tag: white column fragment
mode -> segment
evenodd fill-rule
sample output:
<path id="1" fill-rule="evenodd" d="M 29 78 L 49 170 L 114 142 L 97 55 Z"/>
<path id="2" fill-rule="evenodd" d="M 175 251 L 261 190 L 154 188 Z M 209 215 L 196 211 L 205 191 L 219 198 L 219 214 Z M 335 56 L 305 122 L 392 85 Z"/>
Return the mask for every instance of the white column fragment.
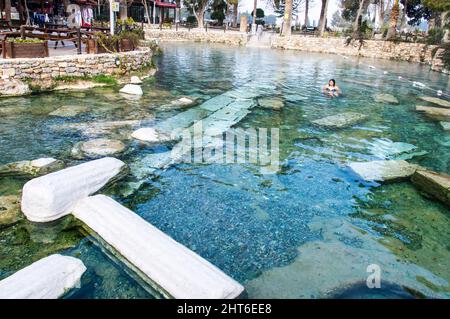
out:
<path id="1" fill-rule="evenodd" d="M 92 161 L 58 171 L 29 181 L 24 185 L 21 205 L 21 209 L 28 219 L 35 222 L 46 222 L 55 220 L 70 213 L 70 210 L 77 201 L 90 195 L 98 191 L 125 168 L 125 164 L 120 160 L 109 157 Z"/>
<path id="2" fill-rule="evenodd" d="M 231 298 L 236 298 L 244 291 L 244 287 L 210 263 L 189 249 L 177 242 L 130 210 L 104 195 L 98 195 L 81 200 L 71 212 L 144 274 L 152 282 L 157 284 L 162 289 L 162 293 L 170 297 L 182 299 Z"/>
<path id="3" fill-rule="evenodd" d="M 79 285 L 81 277 L 86 270 L 86 268 L 81 260 L 73 257 L 55 254 L 44 258 L 28 266 L 8 277 L 0 282 L 0 299 L 55 299 L 61 297 L 70 289 Z"/>

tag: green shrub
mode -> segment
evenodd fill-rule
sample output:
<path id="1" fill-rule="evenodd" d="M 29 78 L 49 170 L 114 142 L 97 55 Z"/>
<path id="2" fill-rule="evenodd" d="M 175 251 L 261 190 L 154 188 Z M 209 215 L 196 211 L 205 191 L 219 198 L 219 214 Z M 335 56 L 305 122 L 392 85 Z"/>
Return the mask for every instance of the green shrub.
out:
<path id="1" fill-rule="evenodd" d="M 427 44 L 434 45 L 438 45 L 442 43 L 444 38 L 445 30 L 442 28 L 433 28 L 428 31 L 428 34 L 425 40 Z"/>
<path id="2" fill-rule="evenodd" d="M 192 16 L 188 16 L 186 20 L 187 23 L 189 24 L 193 24 L 197 23 L 197 21 L 196 17 L 191 15 Z"/>
<path id="3" fill-rule="evenodd" d="M 43 43 L 44 41 L 45 40 L 37 39 L 31 39 L 13 38 L 8 38 L 7 40 L 8 42 L 21 43 Z"/>

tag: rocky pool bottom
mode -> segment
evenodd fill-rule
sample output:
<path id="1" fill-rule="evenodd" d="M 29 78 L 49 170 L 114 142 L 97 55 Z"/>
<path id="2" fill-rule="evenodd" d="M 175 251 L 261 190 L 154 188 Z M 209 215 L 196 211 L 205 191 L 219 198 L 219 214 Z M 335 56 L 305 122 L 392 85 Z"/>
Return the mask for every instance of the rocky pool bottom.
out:
<path id="1" fill-rule="evenodd" d="M 158 61 L 159 71 L 155 78 L 145 80 L 142 86 L 144 95 L 139 99 L 117 93 L 120 88 L 99 88 L 84 92 L 62 93 L 0 100 L 0 164 L 52 156 L 71 166 L 89 159 L 75 156 L 72 151 L 76 144 L 102 138 L 120 141 L 125 149 L 116 156 L 128 164 L 169 149 L 172 144 L 150 145 L 131 139 L 131 132 L 140 127 L 156 126 L 175 115 L 196 108 L 204 102 L 245 85 L 253 86 L 252 74 L 257 72 L 261 78 L 276 78 L 262 90 L 247 90 L 260 95 L 250 98 L 256 105 L 236 127 L 279 127 L 281 171 L 274 175 L 261 174 L 259 167 L 249 164 L 218 165 L 178 164 L 155 175 L 143 175 L 138 190 L 130 193 L 127 188 L 137 180 L 132 173 L 103 192 L 125 205 L 154 225 L 214 264 L 244 285 L 250 298 L 381 298 L 450 297 L 450 231 L 449 210 L 444 205 L 422 193 L 408 181 L 383 184 L 358 181 L 345 165 L 349 162 L 388 159 L 403 159 L 439 172 L 449 173 L 449 135 L 437 121 L 417 112 L 415 105 L 436 105 L 419 98 L 432 93 L 397 80 L 399 73 L 448 91 L 448 79 L 411 64 L 370 61 L 379 71 L 367 67 L 367 59 L 356 62 L 329 55 L 307 56 L 299 53 L 183 44 L 170 44 Z M 39 259 L 56 252 L 80 258 L 87 267 L 80 289 L 73 290 L 67 297 L 80 298 L 151 298 L 150 294 L 137 283 L 120 264 L 115 264 L 81 231 L 78 222 L 70 217 L 46 225 L 28 222 L 19 211 L 20 192 L 27 177 L 0 177 L 0 279 L 5 277 Z M 314 121 L 345 112 L 365 114 L 365 121 L 342 128 L 318 126 Z M 320 95 L 320 86 L 330 77 L 338 78 L 345 94 L 342 98 L 332 100 Z M 381 267 L 382 290 L 366 289 L 367 267 L 373 263 Z M 188 96 L 197 102 L 191 106 L 172 102 Z"/>

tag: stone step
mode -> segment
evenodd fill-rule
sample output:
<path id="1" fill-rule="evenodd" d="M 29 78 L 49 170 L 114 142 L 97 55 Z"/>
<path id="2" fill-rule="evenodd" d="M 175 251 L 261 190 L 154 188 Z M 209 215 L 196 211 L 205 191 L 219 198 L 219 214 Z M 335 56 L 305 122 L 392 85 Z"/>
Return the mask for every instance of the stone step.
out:
<path id="1" fill-rule="evenodd" d="M 411 181 L 421 190 L 444 203 L 446 205 L 450 207 L 450 176 L 446 174 L 442 173 L 437 173 L 432 171 L 424 170 L 417 170 L 412 176 Z"/>
<path id="2" fill-rule="evenodd" d="M 437 107 L 432 107 L 416 105 L 416 111 L 422 112 L 429 117 L 436 120 L 441 121 L 450 121 L 450 109 L 443 108 Z"/>
<path id="3" fill-rule="evenodd" d="M 210 263 L 195 253 L 171 238 L 130 210 L 104 195 L 97 195 L 82 200 L 73 208 L 72 213 L 112 247 L 138 270 L 138 274 L 147 282 L 152 285 L 165 296 L 170 298 L 185 299 L 197 298 L 202 299 L 217 298 L 221 299 L 236 298 L 243 293 L 244 287 Z"/>
<path id="4" fill-rule="evenodd" d="M 415 171 L 419 168 L 417 165 L 411 164 L 403 160 L 377 160 L 379 161 L 359 162 L 353 162 L 347 165 L 364 180 L 369 181 L 375 181 L 379 182 L 388 181 L 393 181 L 406 179 L 413 175 Z"/>
<path id="5" fill-rule="evenodd" d="M 55 220 L 70 213 L 70 210 L 77 201 L 90 195 L 98 191 L 110 182 L 118 178 L 126 168 L 126 164 L 116 158 L 106 157 L 101 159 L 88 162 L 61 170 L 41 177 L 35 178 L 29 181 L 24 185 L 21 206 L 22 211 L 30 221 L 39 222 L 46 222 Z"/>
<path id="6" fill-rule="evenodd" d="M 0 281 L 0 299 L 56 299 L 61 297 L 70 289 L 79 286 L 81 277 L 86 270 L 86 268 L 81 260 L 73 257 L 56 254 L 44 258 L 20 270 L 9 277 Z"/>

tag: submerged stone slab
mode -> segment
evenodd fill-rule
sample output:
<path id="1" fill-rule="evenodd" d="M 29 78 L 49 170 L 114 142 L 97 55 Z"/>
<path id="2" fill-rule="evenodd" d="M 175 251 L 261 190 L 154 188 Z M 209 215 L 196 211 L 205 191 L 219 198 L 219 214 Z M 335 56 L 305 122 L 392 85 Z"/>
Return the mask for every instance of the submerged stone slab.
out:
<path id="1" fill-rule="evenodd" d="M 94 136 L 110 134 L 114 131 L 119 129 L 123 129 L 128 127 L 132 127 L 140 124 L 141 120 L 123 120 L 121 121 L 110 121 L 92 122 L 70 123 L 66 123 L 55 125 L 54 128 L 56 131 L 75 130 L 80 131 L 83 135 L 91 137 Z"/>
<path id="2" fill-rule="evenodd" d="M 87 80 L 78 80 L 80 81 L 76 81 L 67 83 L 59 84 L 52 89 L 56 91 L 67 90 L 74 90 L 74 91 L 91 89 L 94 88 L 99 87 L 103 87 L 107 85 L 106 83 L 100 83 Z"/>
<path id="3" fill-rule="evenodd" d="M 432 287 L 447 286 L 448 282 L 444 279 L 424 268 L 400 258 L 389 248 L 380 243 L 380 238 L 364 231 L 344 218 L 314 218 L 314 219 L 308 225 L 311 231 L 321 234 L 321 239 L 307 242 L 298 247 L 297 257 L 286 265 L 265 270 L 258 276 L 246 282 L 246 289 L 250 299 L 261 299 L 277 297 L 287 299 L 310 298 L 333 298 L 336 292 L 359 283 L 364 288 L 373 291 L 370 297 L 378 295 L 379 288 L 370 289 L 365 285 L 368 278 L 368 265 L 377 264 L 381 270 L 381 287 L 385 289 L 388 283 L 395 283 L 400 286 L 409 288 L 414 291 L 418 291 L 430 298 L 448 298 L 448 292 L 437 291 Z M 420 276 L 429 285 L 425 285 L 416 279 Z M 384 291 L 379 294 L 383 296 Z"/>
<path id="4" fill-rule="evenodd" d="M 416 106 L 416 111 L 422 112 L 429 117 L 436 120 L 443 121 L 450 121 L 450 109 L 436 107 L 420 106 Z"/>
<path id="5" fill-rule="evenodd" d="M 405 179 L 411 176 L 418 168 L 418 166 L 409 163 L 403 160 L 379 160 L 381 161 L 359 162 L 353 162 L 348 165 L 352 170 L 362 178 L 367 181 L 376 181 L 380 182 L 385 181 L 389 181 Z"/>
<path id="6" fill-rule="evenodd" d="M 398 99 L 394 96 L 390 94 L 382 93 L 378 94 L 374 94 L 373 97 L 376 102 L 381 103 L 397 104 L 399 103 Z"/>
<path id="7" fill-rule="evenodd" d="M 447 101 L 439 98 L 426 96 L 424 97 L 420 97 L 421 100 L 435 104 L 441 106 L 441 107 L 450 108 L 450 101 Z"/>
<path id="8" fill-rule="evenodd" d="M 137 95 L 138 96 L 143 95 L 143 93 L 142 89 L 139 85 L 133 84 L 126 84 L 119 92 L 121 93 L 133 95 Z"/>
<path id="9" fill-rule="evenodd" d="M 88 141 L 82 142 L 77 143 L 73 148 L 71 152 L 73 157 L 80 159 L 87 157 L 92 157 L 90 158 L 113 155 L 120 153 L 124 151 L 126 147 L 124 143 L 118 140 L 107 139 L 103 138 L 93 139 Z"/>
<path id="10" fill-rule="evenodd" d="M 261 98 L 259 99 L 258 100 L 258 105 L 263 108 L 268 109 L 277 110 L 275 111 L 280 111 L 284 106 L 283 100 L 279 98 Z"/>
<path id="11" fill-rule="evenodd" d="M 370 153 L 382 159 L 393 159 L 397 156 L 404 153 L 409 153 L 418 148 L 411 144 L 400 142 L 394 142 L 388 139 L 376 139 L 369 144 L 371 145 L 369 148 Z"/>
<path id="12" fill-rule="evenodd" d="M 363 114 L 352 112 L 348 112 L 330 116 L 329 116 L 316 120 L 312 121 L 313 124 L 329 128 L 344 128 L 349 127 L 367 120 L 368 116 Z"/>
<path id="13" fill-rule="evenodd" d="M 440 124 L 445 131 L 450 131 L 450 122 L 447 122 L 441 121 Z"/>
<path id="14" fill-rule="evenodd" d="M 195 107 L 183 112 L 182 112 L 159 123 L 155 125 L 155 129 L 159 132 L 164 134 L 169 135 L 183 129 L 187 128 L 193 124 L 193 123 L 206 117 L 210 112 L 199 107 Z"/>
<path id="15" fill-rule="evenodd" d="M 36 222 L 46 222 L 55 220 L 70 213 L 70 210 L 77 201 L 90 195 L 98 191 L 108 183 L 117 179 L 126 167 L 125 163 L 115 158 L 107 157 L 71 167 L 40 177 L 30 180 L 24 185 L 21 206 L 23 212 L 29 220 Z"/>
<path id="16" fill-rule="evenodd" d="M 79 114 L 87 112 L 89 109 L 87 106 L 83 105 L 66 105 L 62 106 L 56 110 L 48 114 L 52 116 L 65 117 L 73 117 L 78 115 Z"/>
<path id="17" fill-rule="evenodd" d="M 86 270 L 86 268 L 81 260 L 73 257 L 55 254 L 44 258 L 26 267 L 0 282 L 0 299 L 56 299 L 61 297 L 70 289 L 79 286 L 81 277 Z"/>
<path id="18" fill-rule="evenodd" d="M 446 174 L 442 173 L 438 173 L 430 171 L 424 170 L 417 170 L 412 176 L 411 181 L 421 190 L 444 203 L 446 205 L 450 207 L 450 176 Z"/>
<path id="19" fill-rule="evenodd" d="M 42 158 L 34 160 L 14 162 L 0 166 L 0 177 L 11 176 L 20 176 L 24 175 L 31 176 L 39 176 L 47 174 L 64 168 L 64 164 L 62 161 L 51 158 Z"/>
<path id="20" fill-rule="evenodd" d="M 223 94 L 218 96 L 217 96 L 210 99 L 206 101 L 200 105 L 200 108 L 213 112 L 214 112 L 224 107 L 234 101 L 234 100 L 236 100 L 229 96 Z"/>
<path id="21" fill-rule="evenodd" d="M 81 200 L 72 211 L 75 217 L 82 221 L 120 254 L 137 270 L 141 277 L 160 291 L 164 296 L 180 299 L 191 299 L 195 298 L 204 299 L 215 298 L 213 299 L 236 298 L 243 293 L 244 287 L 210 263 L 195 253 L 171 238 L 130 210 L 104 195 L 98 195 Z"/>

